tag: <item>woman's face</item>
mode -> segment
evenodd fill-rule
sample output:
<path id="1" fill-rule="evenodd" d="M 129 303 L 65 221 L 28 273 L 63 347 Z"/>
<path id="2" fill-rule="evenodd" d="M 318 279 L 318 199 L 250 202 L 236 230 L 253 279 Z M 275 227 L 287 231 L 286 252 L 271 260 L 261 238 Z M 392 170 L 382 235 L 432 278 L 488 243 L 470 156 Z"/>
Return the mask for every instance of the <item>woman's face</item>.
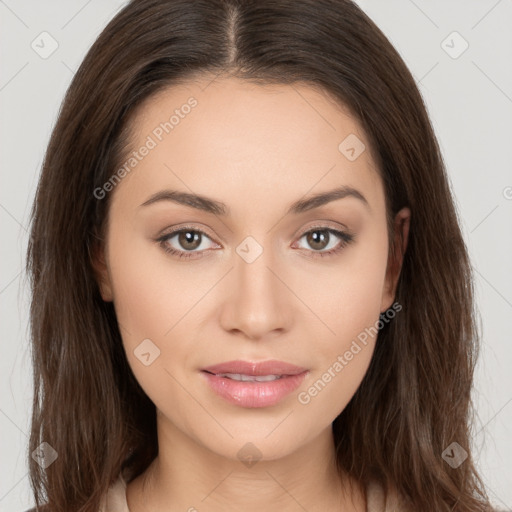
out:
<path id="1" fill-rule="evenodd" d="M 159 426 L 183 433 L 192 441 L 220 455 L 234 459 L 252 443 L 262 459 L 275 459 L 293 452 L 325 433 L 353 396 L 365 375 L 374 349 L 379 313 L 393 305 L 396 275 L 388 269 L 388 242 L 384 189 L 372 159 L 365 133 L 348 113 L 322 93 L 306 85 L 260 86 L 234 79 L 204 80 L 170 88 L 145 102 L 132 120 L 132 151 L 121 170 L 96 195 L 112 194 L 101 284 L 103 299 L 113 300 L 128 361 L 141 386 L 157 407 Z M 275 381 L 255 382 L 252 364 L 271 360 L 297 366 L 298 377 L 287 367 L 262 367 L 258 375 L 284 375 Z M 221 368 L 207 374 L 204 368 L 236 360 L 248 362 L 247 367 Z M 245 373 L 249 381 L 239 381 L 237 375 L 216 377 L 214 373 Z M 323 196 L 335 190 L 339 195 Z M 310 200 L 320 194 L 324 199 Z"/>

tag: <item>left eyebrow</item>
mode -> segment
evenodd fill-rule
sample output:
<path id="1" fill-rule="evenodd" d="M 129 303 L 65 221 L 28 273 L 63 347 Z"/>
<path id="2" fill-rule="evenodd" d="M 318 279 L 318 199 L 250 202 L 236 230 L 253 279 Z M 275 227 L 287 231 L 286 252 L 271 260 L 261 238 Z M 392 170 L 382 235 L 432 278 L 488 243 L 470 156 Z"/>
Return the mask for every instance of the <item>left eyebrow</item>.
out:
<path id="1" fill-rule="evenodd" d="M 335 200 L 342 199 L 348 197 L 354 197 L 358 199 L 369 209 L 370 209 L 369 203 L 361 192 L 354 188 L 349 186 L 342 186 L 332 190 L 316 194 L 308 198 L 299 200 L 291 205 L 287 213 L 299 214 L 304 212 L 324 205 Z"/>
<path id="2" fill-rule="evenodd" d="M 164 190 L 154 194 L 140 206 L 147 206 L 160 201 L 170 201 L 214 214 L 224 216 L 229 215 L 230 211 L 226 204 L 208 197 L 196 194 L 173 190 Z M 370 210 L 369 203 L 361 192 L 354 188 L 349 186 L 343 186 L 332 190 L 316 194 L 305 199 L 301 199 L 293 203 L 289 208 L 286 214 L 299 214 L 324 205 L 330 202 L 348 197 L 353 197 L 358 199 Z"/>

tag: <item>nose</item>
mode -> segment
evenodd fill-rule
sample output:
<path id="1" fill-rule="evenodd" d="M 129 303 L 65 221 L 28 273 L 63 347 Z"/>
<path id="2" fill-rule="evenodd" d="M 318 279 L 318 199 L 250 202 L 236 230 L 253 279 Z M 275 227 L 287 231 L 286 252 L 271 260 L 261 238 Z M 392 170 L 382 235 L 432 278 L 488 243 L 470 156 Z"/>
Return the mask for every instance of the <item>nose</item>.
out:
<path id="1" fill-rule="evenodd" d="M 249 262 L 234 254 L 234 266 L 227 284 L 228 290 L 226 299 L 223 303 L 220 318 L 221 325 L 224 330 L 252 340 L 258 340 L 282 334 L 290 329 L 293 316 L 293 295 L 286 285 L 286 277 L 273 260 L 270 249 L 264 251 L 255 261 Z"/>

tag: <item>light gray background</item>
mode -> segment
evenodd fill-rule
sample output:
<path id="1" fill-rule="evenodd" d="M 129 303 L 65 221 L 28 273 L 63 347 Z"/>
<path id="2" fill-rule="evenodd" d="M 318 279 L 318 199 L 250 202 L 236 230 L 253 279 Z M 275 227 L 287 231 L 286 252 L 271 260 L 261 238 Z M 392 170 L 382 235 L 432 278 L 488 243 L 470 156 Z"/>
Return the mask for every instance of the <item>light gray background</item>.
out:
<path id="1" fill-rule="evenodd" d="M 494 504 L 503 509 L 512 509 L 512 378 L 512 343 L 510 334 L 512 307 L 512 0 L 358 0 L 359 4 L 391 40 L 413 73 L 427 104 L 443 153 L 456 197 L 465 235 L 475 269 L 478 305 L 481 315 L 483 342 L 476 378 L 474 395 L 477 411 L 473 440 L 474 454 Z M 112 0 L 72 0 L 30 1 L 0 0 L 1 56 L 0 73 L 1 186 L 0 199 L 1 251 L 0 290 L 2 340 L 0 362 L 0 446 L 1 452 L 0 511 L 23 511 L 32 505 L 25 458 L 32 396 L 30 355 L 28 341 L 28 296 L 24 268 L 29 213 L 46 145 L 61 102 L 75 70 L 99 33 L 124 2 Z M 44 30 L 59 43 L 56 51 L 44 60 L 30 47 Z M 456 52 L 463 48 L 461 39 L 448 35 L 458 32 L 470 47 L 455 59 L 445 51 Z"/>

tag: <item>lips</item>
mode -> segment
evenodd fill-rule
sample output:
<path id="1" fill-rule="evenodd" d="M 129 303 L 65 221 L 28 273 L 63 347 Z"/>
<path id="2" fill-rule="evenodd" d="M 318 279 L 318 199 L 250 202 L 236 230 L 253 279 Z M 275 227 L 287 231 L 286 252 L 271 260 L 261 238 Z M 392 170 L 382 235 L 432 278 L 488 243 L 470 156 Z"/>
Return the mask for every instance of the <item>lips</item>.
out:
<path id="1" fill-rule="evenodd" d="M 217 364 L 203 368 L 202 371 L 217 375 L 224 375 L 228 374 L 232 375 L 253 376 L 277 376 L 277 377 L 298 375 L 308 370 L 306 369 L 283 361 L 271 360 L 260 362 L 252 362 L 239 360 L 235 360 Z"/>
<path id="2" fill-rule="evenodd" d="M 204 368 L 201 372 L 211 390 L 230 403 L 244 408 L 256 408 L 269 407 L 278 404 L 300 386 L 309 370 L 292 364 L 274 360 L 259 362 L 251 362 L 238 360 L 218 364 Z"/>

